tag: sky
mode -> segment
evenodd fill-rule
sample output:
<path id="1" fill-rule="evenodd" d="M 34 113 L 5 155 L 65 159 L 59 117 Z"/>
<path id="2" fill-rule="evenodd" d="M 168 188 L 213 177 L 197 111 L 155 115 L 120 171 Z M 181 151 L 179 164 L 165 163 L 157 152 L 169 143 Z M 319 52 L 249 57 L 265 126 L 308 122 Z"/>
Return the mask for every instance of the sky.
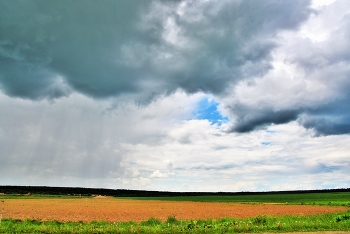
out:
<path id="1" fill-rule="evenodd" d="M 350 188 L 350 0 L 268 0 L 264 1 L 250 0 L 145 1 L 37 0 L 30 1 L 2 0 L 0 4 L 0 185 L 60 186 L 171 191 L 208 191 L 219 192 L 296 190 Z"/>

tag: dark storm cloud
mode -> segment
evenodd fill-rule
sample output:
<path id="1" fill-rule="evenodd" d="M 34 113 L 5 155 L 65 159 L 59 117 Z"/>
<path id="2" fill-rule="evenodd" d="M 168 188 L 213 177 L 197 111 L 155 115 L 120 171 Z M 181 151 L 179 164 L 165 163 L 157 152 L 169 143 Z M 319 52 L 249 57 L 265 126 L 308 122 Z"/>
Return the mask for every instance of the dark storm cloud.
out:
<path id="1" fill-rule="evenodd" d="M 159 94 L 170 93 L 180 88 L 190 93 L 201 91 L 221 94 L 229 84 L 253 75 L 266 73 L 270 67 L 270 52 L 277 46 L 273 41 L 276 34 L 281 30 L 297 28 L 310 15 L 309 1 L 223 1 L 217 2 L 185 1 L 45 1 L 0 1 L 0 89 L 9 96 L 26 98 L 35 100 L 45 98 L 51 99 L 67 96 L 74 91 L 96 98 L 102 98 L 135 92 L 148 102 Z"/>
<path id="2" fill-rule="evenodd" d="M 326 135 L 335 135 L 346 134 L 350 133 L 350 121 L 349 123 L 350 115 L 350 110 L 349 106 L 350 100 L 350 95 L 347 99 L 335 101 L 316 109 L 309 110 L 303 115 L 298 119 L 299 123 L 306 128 L 314 129 L 315 135 L 319 136 Z"/>
<path id="3" fill-rule="evenodd" d="M 242 112 L 246 115 L 236 118 L 234 124 L 228 132 L 238 132 L 240 133 L 249 132 L 259 128 L 264 127 L 271 124 L 280 124 L 287 123 L 291 121 L 296 119 L 300 111 L 294 110 L 289 110 L 275 111 L 267 109 L 268 110 L 262 110 L 258 114 L 256 110 L 250 112 Z"/>
<path id="4" fill-rule="evenodd" d="M 347 99 L 333 101 L 327 104 L 310 108 L 300 108 L 295 110 L 291 109 L 278 110 L 278 111 L 266 107 L 247 110 L 247 107 L 243 107 L 237 108 L 238 107 L 231 108 L 231 111 L 235 113 L 236 117 L 231 127 L 227 132 L 240 132 L 238 133 L 250 132 L 257 129 L 265 128 L 272 124 L 282 124 L 297 120 L 299 124 L 308 129 L 313 129 L 316 136 L 350 134 L 350 125 L 349 121 L 350 117 L 350 108 L 349 110 L 350 97 L 346 98 Z"/>
<path id="5" fill-rule="evenodd" d="M 347 116 L 347 118 L 343 118 L 338 120 L 334 120 L 331 118 L 324 117 L 320 116 L 308 116 L 300 121 L 302 125 L 306 128 L 310 128 L 315 130 L 317 136 L 324 135 L 333 135 L 346 134 L 350 133 L 350 123 L 348 123 L 349 118 L 350 116 Z"/>
<path id="6" fill-rule="evenodd" d="M 136 37 L 135 33 L 135 22 L 138 18 L 138 10 L 143 3 L 132 1 L 118 2 L 108 1 L 104 3 L 93 1 L 1 1 L 0 42 L 0 81 L 6 94 L 16 96 L 33 99 L 45 97 L 53 98 L 69 94 L 69 88 L 94 96 L 108 96 L 122 91 L 133 89 L 130 77 L 135 76 L 132 71 L 126 71 L 121 67 L 114 66 L 115 61 L 113 57 L 116 47 L 130 36 Z M 63 85 L 55 85 L 57 80 L 62 80 Z"/>
<path id="7" fill-rule="evenodd" d="M 350 117 L 350 111 L 349 107 L 350 99 L 350 95 L 348 98 L 340 100 L 336 100 L 323 105 L 317 106 L 310 108 L 289 109 L 279 110 L 278 111 L 268 107 L 257 107 L 254 109 L 248 109 L 247 106 L 233 107 L 226 107 L 236 114 L 233 124 L 227 132 L 240 132 L 238 133 L 250 132 L 257 129 L 265 128 L 272 124 L 282 124 L 297 120 L 299 124 L 308 129 L 313 129 L 316 136 L 350 134 L 350 125 L 349 121 Z"/>

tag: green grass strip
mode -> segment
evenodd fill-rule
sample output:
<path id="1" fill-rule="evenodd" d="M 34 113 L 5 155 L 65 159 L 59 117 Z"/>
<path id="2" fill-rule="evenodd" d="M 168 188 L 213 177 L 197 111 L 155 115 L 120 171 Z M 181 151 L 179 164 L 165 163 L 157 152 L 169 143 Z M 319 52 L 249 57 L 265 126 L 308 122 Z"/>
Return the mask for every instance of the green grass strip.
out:
<path id="1" fill-rule="evenodd" d="M 87 223 L 79 222 L 65 222 L 51 221 L 29 220 L 3 219 L 0 225 L 0 233 L 94 233 L 248 233 L 253 233 L 274 232 L 278 233 L 289 232 L 324 231 L 350 231 L 350 211 L 346 212 L 325 214 L 306 216 L 281 216 L 277 217 L 261 215 L 252 218 L 240 219 L 234 219 L 230 218 L 182 221 L 170 216 L 164 223 L 156 218 L 151 218 L 145 221 L 139 223 L 133 222 L 114 222 L 96 221 Z"/>
<path id="2" fill-rule="evenodd" d="M 319 205 L 346 206 L 350 207 L 350 192 L 335 192 L 331 193 L 311 193 L 289 194 L 273 194 L 239 195 L 224 195 L 202 196 L 178 196 L 156 197 L 128 197 L 123 199 L 143 200 L 182 201 L 211 202 L 229 202 L 252 203 L 281 203 L 296 204 Z"/>

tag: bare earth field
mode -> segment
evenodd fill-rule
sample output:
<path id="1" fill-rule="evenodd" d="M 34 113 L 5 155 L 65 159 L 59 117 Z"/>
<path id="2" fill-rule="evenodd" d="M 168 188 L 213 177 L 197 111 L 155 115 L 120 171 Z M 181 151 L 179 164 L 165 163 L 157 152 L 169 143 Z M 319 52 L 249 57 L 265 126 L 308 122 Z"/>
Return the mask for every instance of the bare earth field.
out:
<path id="1" fill-rule="evenodd" d="M 166 201 L 146 201 L 122 199 L 110 198 L 84 198 L 80 199 L 5 199 L 5 207 L 2 218 L 27 219 L 56 220 L 61 221 L 85 221 L 83 222 L 103 220 L 115 222 L 126 221 L 133 221 L 138 222 L 146 220 L 152 217 L 158 218 L 164 221 L 169 216 L 174 216 L 178 219 L 189 220 L 196 219 L 219 218 L 225 217 L 240 218 L 253 217 L 259 215 L 271 215 L 275 216 L 286 215 L 307 215 L 331 212 L 338 212 L 345 211 L 349 208 L 343 207 L 311 206 L 303 205 L 254 204 L 225 203 L 221 202 L 188 202 Z"/>

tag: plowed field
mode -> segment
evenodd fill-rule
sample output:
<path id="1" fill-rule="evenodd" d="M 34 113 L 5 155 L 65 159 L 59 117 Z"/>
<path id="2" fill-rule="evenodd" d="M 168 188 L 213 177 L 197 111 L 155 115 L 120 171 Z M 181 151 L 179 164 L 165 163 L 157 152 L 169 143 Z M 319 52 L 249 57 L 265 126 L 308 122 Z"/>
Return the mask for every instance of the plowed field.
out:
<path id="1" fill-rule="evenodd" d="M 3 218 L 28 219 L 54 220 L 63 221 L 84 221 L 84 222 L 96 220 L 115 221 L 135 221 L 137 222 L 146 220 L 151 217 L 155 217 L 161 219 L 162 221 L 166 220 L 168 216 L 174 216 L 178 219 L 188 220 L 195 219 L 220 218 L 225 217 L 242 218 L 260 215 L 271 215 L 276 216 L 289 214 L 294 215 L 308 215 L 321 213 L 346 211 L 348 209 L 344 207 L 310 206 L 302 205 L 257 204 L 248 204 L 213 202 L 188 202 L 166 201 L 148 201 L 108 198 L 101 199 L 95 198 L 83 198 L 79 199 L 5 199 L 5 208 L 3 214 Z"/>

